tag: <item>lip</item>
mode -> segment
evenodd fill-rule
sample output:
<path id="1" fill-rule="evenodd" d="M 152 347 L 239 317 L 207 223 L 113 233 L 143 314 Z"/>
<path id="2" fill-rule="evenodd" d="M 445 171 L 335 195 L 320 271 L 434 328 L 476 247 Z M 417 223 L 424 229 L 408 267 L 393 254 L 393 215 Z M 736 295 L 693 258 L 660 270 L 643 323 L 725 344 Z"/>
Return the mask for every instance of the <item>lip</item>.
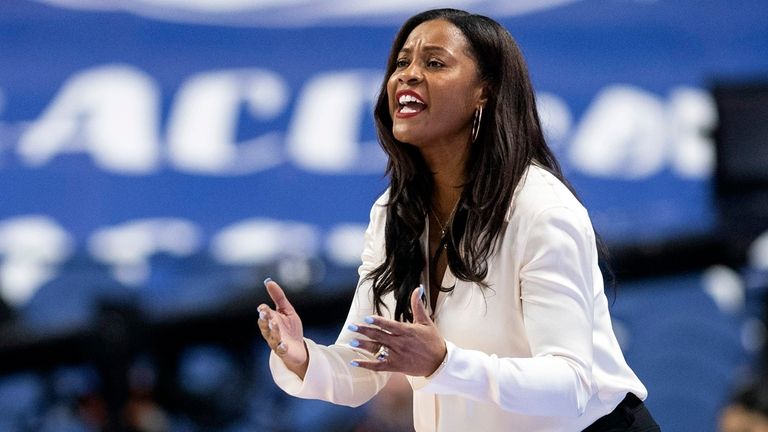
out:
<path id="1" fill-rule="evenodd" d="M 414 97 L 418 100 L 425 105 L 425 110 L 427 105 L 422 96 L 416 92 L 412 90 L 401 90 L 395 93 L 395 103 L 396 107 L 394 115 L 398 118 L 403 119 L 410 118 L 416 116 L 424 110 L 411 113 L 400 113 L 400 107 L 399 100 L 401 96 L 408 95 Z"/>

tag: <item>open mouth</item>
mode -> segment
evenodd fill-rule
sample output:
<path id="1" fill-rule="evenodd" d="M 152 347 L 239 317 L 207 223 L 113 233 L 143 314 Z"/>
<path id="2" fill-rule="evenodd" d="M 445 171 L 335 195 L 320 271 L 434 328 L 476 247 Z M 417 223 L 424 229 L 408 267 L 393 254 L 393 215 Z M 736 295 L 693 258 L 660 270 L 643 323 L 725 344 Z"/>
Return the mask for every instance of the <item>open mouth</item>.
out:
<path id="1" fill-rule="evenodd" d="M 413 92 L 405 91 L 407 92 L 400 92 L 398 95 L 398 107 L 397 112 L 401 114 L 414 114 L 418 113 L 422 111 L 426 108 L 426 105 L 422 99 L 418 95 Z"/>

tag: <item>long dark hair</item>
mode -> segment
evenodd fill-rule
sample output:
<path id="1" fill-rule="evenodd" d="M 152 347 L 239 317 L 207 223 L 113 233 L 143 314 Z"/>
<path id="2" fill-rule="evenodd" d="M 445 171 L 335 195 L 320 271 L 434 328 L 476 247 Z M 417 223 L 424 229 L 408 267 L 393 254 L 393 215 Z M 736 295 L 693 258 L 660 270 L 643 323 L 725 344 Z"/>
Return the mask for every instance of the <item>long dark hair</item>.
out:
<path id="1" fill-rule="evenodd" d="M 481 80 L 485 83 L 488 97 L 477 140 L 470 146 L 465 168 L 465 181 L 458 205 L 443 242 L 449 266 L 457 278 L 487 286 L 484 281 L 488 270 L 488 258 L 494 250 L 516 187 L 530 164 L 535 163 L 551 172 L 566 184 L 557 161 L 545 141 L 538 116 L 534 94 L 523 55 L 509 32 L 497 22 L 487 17 L 453 9 L 434 9 L 415 15 L 404 23 L 394 41 L 388 58 L 386 72 L 374 113 L 379 141 L 388 156 L 387 174 L 390 178 L 385 235 L 385 261 L 366 276 L 371 281 L 376 312 L 380 314 L 384 306 L 383 297 L 392 291 L 396 300 L 395 319 L 413 321 L 409 295 L 419 284 L 421 274 L 426 264 L 420 240 L 432 202 L 433 182 L 432 173 L 416 147 L 399 141 L 393 135 L 387 95 L 387 81 L 395 69 L 398 54 L 412 30 L 423 22 L 440 19 L 450 22 L 462 32 L 476 61 Z M 454 287 L 441 287 L 441 291 L 451 291 Z"/>

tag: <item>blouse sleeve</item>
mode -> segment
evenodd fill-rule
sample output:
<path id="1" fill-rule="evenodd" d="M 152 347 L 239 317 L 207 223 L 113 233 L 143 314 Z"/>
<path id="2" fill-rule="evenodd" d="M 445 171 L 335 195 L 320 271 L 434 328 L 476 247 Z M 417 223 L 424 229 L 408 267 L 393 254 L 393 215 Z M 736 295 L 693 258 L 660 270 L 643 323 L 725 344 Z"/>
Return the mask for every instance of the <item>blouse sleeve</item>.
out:
<path id="1" fill-rule="evenodd" d="M 307 338 L 305 340 L 309 355 L 308 369 L 303 380 L 289 370 L 278 356 L 272 351 L 269 362 L 274 382 L 288 394 L 305 399 L 317 399 L 348 406 L 359 406 L 371 399 L 384 387 L 391 373 L 370 371 L 365 369 L 349 366 L 352 360 L 361 358 L 373 360 L 373 355 L 367 351 L 351 347 L 347 344 L 355 337 L 362 338 L 360 334 L 347 330 L 347 324 L 362 322 L 364 317 L 374 314 L 370 281 L 366 281 L 365 277 L 382 261 L 385 217 L 382 204 L 385 197 L 381 197 L 373 206 L 369 225 L 365 233 L 365 241 L 362 257 L 362 263 L 358 270 L 359 280 L 353 301 L 343 328 L 335 343 L 329 346 L 322 346 Z"/>
<path id="2" fill-rule="evenodd" d="M 529 415 L 578 417 L 584 413 L 587 403 L 595 392 L 592 379 L 593 337 L 594 274 L 599 272 L 596 266 L 596 252 L 594 235 L 588 219 L 565 207 L 557 207 L 544 210 L 533 219 L 525 244 L 520 274 L 522 308 L 526 334 L 529 342 L 532 356 L 528 358 L 502 358 L 479 351 L 463 349 L 448 342 L 448 352 L 443 369 L 422 384 L 422 390 L 435 393 L 461 395 L 475 400 L 496 404 L 505 410 Z"/>

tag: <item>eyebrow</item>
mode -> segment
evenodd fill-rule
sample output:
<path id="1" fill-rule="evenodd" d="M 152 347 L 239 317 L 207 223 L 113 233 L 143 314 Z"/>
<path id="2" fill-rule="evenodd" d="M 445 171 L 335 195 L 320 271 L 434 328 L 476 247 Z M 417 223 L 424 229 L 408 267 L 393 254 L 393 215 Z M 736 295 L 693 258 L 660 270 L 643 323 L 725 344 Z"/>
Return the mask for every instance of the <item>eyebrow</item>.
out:
<path id="1" fill-rule="evenodd" d="M 424 45 L 423 50 L 423 51 L 430 52 L 439 52 L 451 55 L 450 51 L 438 45 Z M 399 53 L 403 53 L 408 54 L 414 51 L 410 48 L 408 47 L 404 47 L 400 49 Z"/>

